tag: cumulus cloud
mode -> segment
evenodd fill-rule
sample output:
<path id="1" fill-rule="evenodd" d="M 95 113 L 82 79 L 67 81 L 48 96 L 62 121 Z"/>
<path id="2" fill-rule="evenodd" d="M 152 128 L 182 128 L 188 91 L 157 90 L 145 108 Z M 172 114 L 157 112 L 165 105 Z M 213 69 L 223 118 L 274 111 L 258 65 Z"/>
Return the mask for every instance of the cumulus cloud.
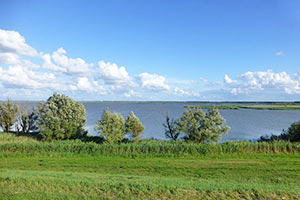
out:
<path id="1" fill-rule="evenodd" d="M 20 63 L 20 59 L 18 55 L 13 53 L 0 53 L 0 64 L 15 64 Z"/>
<path id="2" fill-rule="evenodd" d="M 187 97 L 200 97 L 200 94 L 196 92 L 191 91 L 182 89 L 183 88 L 175 87 L 173 90 L 175 95 L 177 95 Z"/>
<path id="3" fill-rule="evenodd" d="M 9 31 L 0 29 L 0 53 L 11 53 L 23 55 L 32 57 L 37 56 L 39 55 L 36 50 L 27 44 L 26 43 L 24 37 L 21 36 L 18 32 L 14 31 Z"/>
<path id="4" fill-rule="evenodd" d="M 64 54 L 67 54 L 66 50 L 62 48 L 57 49 L 59 50 L 54 51 L 51 58 L 53 59 L 53 60 L 57 65 L 57 66 L 50 64 L 52 63 L 48 55 L 47 55 L 43 57 L 46 65 L 45 64 L 46 69 L 47 67 L 53 70 L 59 71 L 63 71 L 69 74 L 81 74 L 79 75 L 85 74 L 89 74 L 90 72 L 89 66 L 90 67 L 93 65 L 87 63 L 82 59 L 81 58 L 77 58 L 73 59 L 74 58 L 69 58 Z"/>
<path id="5" fill-rule="evenodd" d="M 272 70 L 266 70 L 268 71 L 248 72 L 244 73 L 238 76 L 236 80 L 231 80 L 226 74 L 224 79 L 227 87 L 231 88 L 231 93 L 236 95 L 239 94 L 245 94 L 253 92 L 263 91 L 267 90 L 277 92 L 283 92 L 287 94 L 300 94 L 300 84 L 299 80 L 294 79 L 289 75 L 285 72 L 274 73 Z"/>
<path id="6" fill-rule="evenodd" d="M 15 65 L 13 66 L 9 66 L 7 70 L 4 69 L 0 67 L 0 81 L 5 87 L 12 88 L 29 88 L 33 89 L 50 88 L 55 88 L 59 87 L 55 75 L 51 73 L 41 73 L 35 72 L 29 69 L 24 67 L 21 65 Z"/>
<path id="7" fill-rule="evenodd" d="M 73 88 L 73 90 L 77 90 L 77 89 L 82 91 L 89 92 L 93 92 L 102 94 L 106 94 L 106 91 L 104 87 L 100 85 L 99 85 L 97 81 L 92 81 L 92 84 L 89 80 L 88 77 L 79 77 L 77 81 L 77 84 L 75 88 Z"/>
<path id="8" fill-rule="evenodd" d="M 87 77 L 82 77 L 78 78 L 77 88 L 81 90 L 88 91 L 92 91 L 93 89 Z"/>
<path id="9" fill-rule="evenodd" d="M 49 54 L 44 54 L 43 53 L 42 58 L 44 62 L 42 66 L 45 70 L 46 69 L 56 72 L 67 72 L 67 69 L 63 67 L 58 66 L 54 64 L 53 63 L 51 59 L 51 55 Z"/>
<path id="10" fill-rule="evenodd" d="M 145 72 L 143 73 L 142 73 L 137 76 L 140 82 L 142 87 L 145 88 L 153 90 L 169 90 L 170 88 L 170 86 L 166 84 L 166 80 L 165 77 L 155 74 L 150 74 Z"/>
<path id="11" fill-rule="evenodd" d="M 226 73 L 224 77 L 224 82 L 227 84 L 232 84 L 237 82 L 238 81 L 232 80 Z"/>
<path id="12" fill-rule="evenodd" d="M 141 97 L 141 94 L 137 92 L 133 91 L 135 90 L 130 89 L 129 91 L 124 93 L 123 95 L 128 98 L 135 97 Z"/>
<path id="13" fill-rule="evenodd" d="M 132 82 L 127 71 L 126 70 L 124 66 L 118 67 L 118 65 L 117 64 L 108 62 L 106 63 L 103 61 L 99 61 L 97 71 L 99 79 L 103 80 L 105 83 L 105 84 L 118 86 L 119 85 L 125 85 L 127 84 L 132 85 Z"/>

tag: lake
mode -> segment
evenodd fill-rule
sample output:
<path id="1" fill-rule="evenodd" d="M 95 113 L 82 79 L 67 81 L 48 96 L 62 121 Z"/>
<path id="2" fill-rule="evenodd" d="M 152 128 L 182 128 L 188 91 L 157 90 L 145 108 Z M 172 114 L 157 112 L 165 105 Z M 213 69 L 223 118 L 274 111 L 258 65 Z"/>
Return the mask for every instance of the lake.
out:
<path id="1" fill-rule="evenodd" d="M 94 128 L 96 121 L 100 119 L 103 111 L 107 108 L 112 112 L 117 112 L 122 114 L 125 118 L 132 110 L 145 127 L 144 138 L 149 138 L 166 139 L 164 135 L 164 129 L 162 125 L 165 120 L 164 114 L 168 112 L 170 117 L 178 118 L 184 112 L 184 106 L 191 105 L 201 105 L 201 103 L 180 103 L 154 102 L 140 103 L 129 102 L 131 103 L 123 102 L 83 102 L 87 113 L 87 119 L 86 128 L 91 135 L 96 135 Z M 221 115 L 226 119 L 226 125 L 231 127 L 230 131 L 222 137 L 222 141 L 237 140 L 254 140 L 265 134 L 280 134 L 283 129 L 287 129 L 293 122 L 300 120 L 300 110 L 262 110 L 240 109 L 238 110 L 220 110 Z M 30 102 L 29 107 L 38 104 Z"/>

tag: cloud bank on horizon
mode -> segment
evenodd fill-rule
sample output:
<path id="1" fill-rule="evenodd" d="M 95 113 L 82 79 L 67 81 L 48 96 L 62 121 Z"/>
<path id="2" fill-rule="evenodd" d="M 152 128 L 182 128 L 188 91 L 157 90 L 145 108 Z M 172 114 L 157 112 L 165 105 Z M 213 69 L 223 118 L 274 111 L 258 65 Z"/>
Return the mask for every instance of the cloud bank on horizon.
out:
<path id="1" fill-rule="evenodd" d="M 64 93 L 78 100 L 192 100 L 209 100 L 213 101 L 236 100 L 295 100 L 299 97 L 300 91 L 300 71 L 290 74 L 283 72 L 274 72 L 270 69 L 266 71 L 249 71 L 239 75 L 234 78 L 230 77 L 230 72 L 224 75 L 224 80 L 212 81 L 200 76 L 198 80 L 188 80 L 178 79 L 164 75 L 153 73 L 145 72 L 137 74 L 129 74 L 125 66 L 120 66 L 114 62 L 100 60 L 96 63 L 88 63 L 82 58 L 68 58 L 67 47 L 57 47 L 57 50 L 53 52 L 38 52 L 35 48 L 28 44 L 22 34 L 16 31 L 0 29 L 0 99 L 4 100 L 8 97 L 14 100 L 43 100 L 50 96 L 53 92 Z M 276 53 L 277 57 L 285 54 L 282 51 Z"/>

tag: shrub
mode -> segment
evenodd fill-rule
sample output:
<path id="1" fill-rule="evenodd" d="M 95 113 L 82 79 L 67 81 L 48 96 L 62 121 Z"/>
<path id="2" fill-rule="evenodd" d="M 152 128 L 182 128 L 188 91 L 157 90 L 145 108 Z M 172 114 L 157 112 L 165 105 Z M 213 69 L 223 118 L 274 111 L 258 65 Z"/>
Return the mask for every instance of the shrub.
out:
<path id="1" fill-rule="evenodd" d="M 0 125 L 4 132 L 9 132 L 14 124 L 16 123 L 17 118 L 19 111 L 19 106 L 13 103 L 12 101 L 8 100 L 6 101 L 1 103 L 0 106 Z"/>
<path id="2" fill-rule="evenodd" d="M 126 121 L 125 126 L 126 124 L 126 133 L 128 133 L 132 139 L 134 141 L 132 142 L 137 142 L 139 139 L 139 137 L 143 132 L 145 128 L 140 121 L 138 117 L 135 116 L 133 112 L 131 112 L 127 118 Z"/>
<path id="3" fill-rule="evenodd" d="M 41 104 L 39 108 L 40 118 L 38 123 L 41 135 L 44 140 L 54 140 L 61 139 L 78 138 L 82 137 L 86 133 L 83 128 L 86 121 L 85 117 L 86 113 L 85 109 L 83 105 L 64 95 L 54 94 L 48 98 L 47 103 Z"/>
<path id="4" fill-rule="evenodd" d="M 17 131 L 20 132 L 24 133 L 35 132 L 38 130 L 37 121 L 39 117 L 39 115 L 37 110 L 35 107 L 31 110 L 27 110 L 26 107 L 22 107 L 20 113 L 19 117 L 18 118 L 18 124 Z"/>
<path id="5" fill-rule="evenodd" d="M 224 125 L 225 121 L 216 108 L 210 109 L 209 108 L 208 113 L 204 113 L 200 108 L 187 108 L 178 121 L 179 131 L 186 133 L 185 139 L 191 141 L 200 143 L 209 142 L 216 142 L 220 140 L 223 133 L 227 133 L 229 131 L 229 127 Z"/>
<path id="6" fill-rule="evenodd" d="M 282 140 L 284 140 L 292 142 L 300 142 L 300 121 L 292 123 L 290 127 L 289 127 L 287 131 L 283 131 L 283 133 L 278 137 Z"/>
<path id="7" fill-rule="evenodd" d="M 288 130 L 283 130 L 281 134 L 280 135 L 276 135 L 270 134 L 272 135 L 266 135 L 262 136 L 257 140 L 260 142 L 265 142 L 263 141 L 270 142 L 278 140 L 282 140 L 292 142 L 300 142 L 300 121 L 299 121 L 297 122 L 292 123 Z"/>
<path id="8" fill-rule="evenodd" d="M 97 131 L 100 135 L 104 137 L 107 143 L 111 144 L 115 143 L 119 143 L 124 139 L 125 135 L 125 123 L 124 119 L 121 114 L 117 113 L 109 113 L 111 112 L 107 109 L 103 112 L 101 120 L 98 120 L 95 127 L 95 131 Z"/>
<path id="9" fill-rule="evenodd" d="M 174 141 L 176 141 L 178 138 L 180 134 L 180 133 L 177 120 L 171 119 L 170 118 L 168 114 L 166 114 L 165 119 L 166 117 L 166 122 L 164 123 L 163 124 L 165 130 L 165 134 L 166 138 L 170 139 Z"/>

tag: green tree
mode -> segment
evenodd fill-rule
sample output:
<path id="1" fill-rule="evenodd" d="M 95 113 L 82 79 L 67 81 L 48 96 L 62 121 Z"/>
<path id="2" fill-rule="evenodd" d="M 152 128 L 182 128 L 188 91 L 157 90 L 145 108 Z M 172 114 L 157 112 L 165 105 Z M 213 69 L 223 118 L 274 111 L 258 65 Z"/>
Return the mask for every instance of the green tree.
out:
<path id="1" fill-rule="evenodd" d="M 121 114 L 117 113 L 110 113 L 110 112 L 107 108 L 102 114 L 102 118 L 96 122 L 95 131 L 96 131 L 102 136 L 105 138 L 106 142 L 111 144 L 120 142 L 124 139 L 125 135 L 125 123 L 124 119 Z"/>
<path id="2" fill-rule="evenodd" d="M 179 131 L 186 133 L 185 139 L 191 141 L 200 143 L 209 142 L 216 142 L 220 140 L 222 134 L 228 132 L 230 128 L 228 126 L 224 126 L 225 121 L 216 108 L 210 109 L 205 113 L 199 108 L 187 108 L 178 121 Z"/>
<path id="3" fill-rule="evenodd" d="M 85 118 L 86 112 L 84 107 L 81 103 L 77 102 L 70 98 L 65 95 L 60 95 L 56 93 L 49 97 L 46 103 L 40 104 L 39 109 L 40 118 L 38 123 L 41 136 L 45 140 L 52 140 L 63 139 L 78 138 L 83 137 L 86 133 L 83 128 L 87 119 Z"/>
<path id="4" fill-rule="evenodd" d="M 1 103 L 0 106 L 0 125 L 4 132 L 9 132 L 15 123 L 16 123 L 18 114 L 19 112 L 19 106 L 8 99 L 7 101 Z"/>
<path id="5" fill-rule="evenodd" d="M 132 139 L 133 142 L 137 142 L 139 140 L 139 136 L 143 133 L 145 128 L 141 122 L 140 121 L 138 117 L 137 118 L 133 112 L 132 113 L 131 111 L 126 120 L 125 127 L 126 125 L 126 133 L 128 133 Z"/>
<path id="6" fill-rule="evenodd" d="M 163 122 L 163 125 L 165 130 L 165 134 L 166 138 L 176 141 L 178 138 L 180 134 L 179 128 L 178 125 L 177 120 L 171 119 L 170 118 L 168 114 L 166 114 L 165 118 L 166 120 L 164 124 Z"/>
<path id="7" fill-rule="evenodd" d="M 279 139 L 284 140 L 286 140 L 292 142 L 300 142 L 300 121 L 292 123 L 290 127 L 289 127 L 287 131 L 283 131 L 283 132 L 280 136 L 279 134 Z"/>
<path id="8" fill-rule="evenodd" d="M 18 132 L 26 133 L 38 131 L 37 121 L 39 117 L 39 115 L 37 110 L 35 107 L 31 109 L 33 110 L 26 109 L 25 105 L 24 107 L 21 107 L 21 109 L 18 121 Z"/>

